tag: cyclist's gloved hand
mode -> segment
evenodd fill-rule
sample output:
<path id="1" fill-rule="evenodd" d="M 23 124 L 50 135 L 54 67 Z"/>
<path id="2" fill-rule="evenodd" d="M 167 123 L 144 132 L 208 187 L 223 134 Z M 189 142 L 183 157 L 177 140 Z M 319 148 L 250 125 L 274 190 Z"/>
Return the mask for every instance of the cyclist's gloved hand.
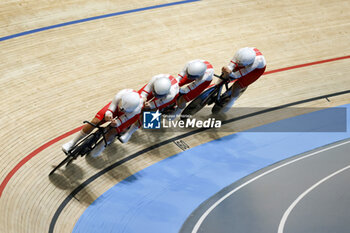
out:
<path id="1" fill-rule="evenodd" d="M 106 111 L 105 116 L 105 120 L 107 121 L 111 121 L 113 118 L 113 113 L 110 111 Z"/>
<path id="2" fill-rule="evenodd" d="M 222 77 L 224 78 L 228 78 L 228 77 L 232 71 L 230 68 L 231 67 L 225 66 L 223 67 L 222 68 Z"/>
<path id="3" fill-rule="evenodd" d="M 147 101 L 144 105 L 143 109 L 147 111 L 149 111 L 151 109 L 149 101 L 148 103 Z"/>
<path id="4" fill-rule="evenodd" d="M 116 119 L 112 119 L 111 121 L 111 125 L 112 127 L 116 127 L 117 123 Z"/>

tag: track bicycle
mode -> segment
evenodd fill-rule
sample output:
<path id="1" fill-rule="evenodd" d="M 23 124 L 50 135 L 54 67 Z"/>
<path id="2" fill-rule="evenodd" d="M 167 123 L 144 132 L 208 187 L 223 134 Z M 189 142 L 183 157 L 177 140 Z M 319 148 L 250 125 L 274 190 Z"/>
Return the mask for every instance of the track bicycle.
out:
<path id="1" fill-rule="evenodd" d="M 66 167 L 80 156 L 82 157 L 90 153 L 97 145 L 104 142 L 106 147 L 108 145 L 106 137 L 106 135 L 113 127 L 109 124 L 106 126 L 101 126 L 100 121 L 100 123 L 96 125 L 88 121 L 84 121 L 83 123 L 85 124 L 89 124 L 95 128 L 98 129 L 88 135 L 80 141 L 66 154 L 66 158 L 57 165 L 49 174 L 50 177 L 57 169 L 58 169 L 65 165 L 66 165 Z"/>

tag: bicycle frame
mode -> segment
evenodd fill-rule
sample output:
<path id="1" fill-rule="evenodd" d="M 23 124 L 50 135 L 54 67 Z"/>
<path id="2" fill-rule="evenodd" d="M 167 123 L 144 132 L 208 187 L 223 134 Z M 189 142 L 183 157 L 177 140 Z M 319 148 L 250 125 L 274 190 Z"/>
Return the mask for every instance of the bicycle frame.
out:
<path id="1" fill-rule="evenodd" d="M 56 166 L 49 174 L 50 177 L 57 169 L 58 169 L 64 165 L 68 166 L 73 160 L 77 159 L 78 155 L 84 156 L 96 147 L 96 145 L 100 143 L 99 139 L 102 137 L 106 147 L 106 145 L 108 145 L 106 137 L 106 135 L 112 127 L 109 125 L 105 127 L 101 127 L 101 122 L 96 125 L 88 121 L 84 121 L 85 124 L 89 124 L 94 127 L 98 130 L 88 135 L 79 142 L 68 152 L 67 157 Z"/>
<path id="2" fill-rule="evenodd" d="M 209 105 L 213 103 L 221 105 L 222 91 L 224 85 L 226 89 L 226 93 L 230 89 L 228 85 L 232 81 L 229 79 L 224 79 L 221 74 L 220 76 L 214 74 L 214 76 L 222 80 L 222 81 L 212 86 L 208 89 L 207 89 L 198 96 L 188 104 L 184 110 L 182 112 L 183 115 L 193 115 L 195 114 L 202 109 L 205 105 Z M 185 117 L 181 117 L 182 120 L 187 118 Z"/>
<path id="3" fill-rule="evenodd" d="M 216 84 L 214 90 L 200 103 L 203 104 L 207 102 L 209 98 L 212 98 L 215 94 L 216 96 L 215 102 L 219 103 L 221 98 L 221 93 L 224 85 L 226 89 L 226 91 L 229 90 L 228 84 L 229 84 L 231 80 L 223 78 L 221 74 L 220 76 L 215 74 L 214 75 L 214 76 L 222 80 L 222 82 L 218 84 Z"/>
<path id="4" fill-rule="evenodd" d="M 94 127 L 98 129 L 98 130 L 102 135 L 103 139 L 105 143 L 105 145 L 109 144 L 107 143 L 106 134 L 110 129 L 111 128 L 109 124 L 107 127 L 101 127 L 101 125 L 100 127 L 102 121 L 100 122 L 96 125 L 88 121 L 85 121 L 82 123 L 89 124 Z M 106 132 L 105 130 L 107 128 Z"/>

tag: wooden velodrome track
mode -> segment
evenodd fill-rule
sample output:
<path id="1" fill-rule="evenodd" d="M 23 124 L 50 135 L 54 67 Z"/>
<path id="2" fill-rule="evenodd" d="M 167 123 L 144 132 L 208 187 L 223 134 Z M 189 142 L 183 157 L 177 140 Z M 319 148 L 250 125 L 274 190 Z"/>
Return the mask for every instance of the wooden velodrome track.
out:
<path id="1" fill-rule="evenodd" d="M 106 150 L 102 156 L 95 160 L 80 159 L 69 169 L 57 173 L 51 180 L 47 176 L 53 166 L 65 157 L 60 146 L 70 138 L 58 137 L 82 125 L 82 120 L 88 120 L 120 90 L 126 88 L 138 89 L 154 75 L 161 73 L 177 74 L 190 59 L 202 58 L 211 61 L 218 75 L 222 65 L 226 65 L 238 48 L 253 45 L 261 50 L 267 61 L 267 71 L 335 58 L 340 59 L 267 74 L 251 86 L 235 105 L 246 107 L 271 107 L 343 91 L 350 90 L 350 48 L 350 2 L 346 0 L 279 1 L 275 0 L 260 1 L 242 0 L 203 0 L 134 12 L 63 26 L 0 41 L 0 120 L 0 149 L 0 233 L 47 232 L 59 205 L 72 191 L 87 179 L 103 169 L 142 149 L 174 136 L 174 132 L 154 135 L 139 130 L 128 144 L 122 145 L 118 142 Z M 0 2 L 0 36 L 3 37 L 35 29 L 86 18 L 172 2 L 155 0 L 110 1 L 76 0 L 52 1 L 43 0 L 33 1 L 10 0 Z M 80 215 L 96 198 L 118 182 L 144 168 L 181 151 L 174 143 L 168 143 L 132 159 L 111 170 L 78 192 L 62 211 L 54 224 L 54 232 L 71 232 Z M 231 123 L 232 132 L 202 132 L 182 139 L 191 147 L 201 144 L 222 136 L 287 117 L 275 111 Z M 350 103 L 350 94 L 343 94 L 300 104 L 296 107 L 330 107 Z M 290 111 L 289 116 L 300 115 L 303 111 Z"/>

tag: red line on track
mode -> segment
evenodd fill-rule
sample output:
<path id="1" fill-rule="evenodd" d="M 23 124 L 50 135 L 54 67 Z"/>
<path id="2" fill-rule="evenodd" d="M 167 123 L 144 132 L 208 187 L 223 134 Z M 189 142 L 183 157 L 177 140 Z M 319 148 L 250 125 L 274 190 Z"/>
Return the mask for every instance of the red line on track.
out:
<path id="1" fill-rule="evenodd" d="M 15 173 L 26 163 L 32 158 L 36 155 L 49 147 L 59 141 L 81 130 L 83 126 L 81 126 L 68 132 L 60 136 L 55 138 L 36 149 L 29 154 L 25 157 L 7 174 L 5 178 L 2 182 L 0 186 L 0 199 L 6 186 Z M 287 67 L 273 70 L 265 72 L 264 75 L 290 70 L 309 66 L 321 64 L 350 58 L 350 54 L 346 56 L 335 58 L 318 61 Z"/>
<path id="2" fill-rule="evenodd" d="M 32 158 L 39 153 L 52 145 L 57 142 L 81 130 L 83 126 L 81 126 L 64 134 L 60 136 L 55 138 L 41 146 L 33 151 L 19 162 L 7 175 L 3 181 L 0 186 L 0 199 L 2 194 L 2 193 L 6 186 L 9 181 L 16 172 L 26 163 Z"/>
<path id="3" fill-rule="evenodd" d="M 347 56 L 346 56 L 335 58 L 324 60 L 312 62 L 298 65 L 287 67 L 279 69 L 277 69 L 265 72 L 264 75 L 274 73 L 290 70 L 304 67 L 326 63 L 339 60 L 348 59 L 350 58 L 350 55 L 349 55 Z"/>

